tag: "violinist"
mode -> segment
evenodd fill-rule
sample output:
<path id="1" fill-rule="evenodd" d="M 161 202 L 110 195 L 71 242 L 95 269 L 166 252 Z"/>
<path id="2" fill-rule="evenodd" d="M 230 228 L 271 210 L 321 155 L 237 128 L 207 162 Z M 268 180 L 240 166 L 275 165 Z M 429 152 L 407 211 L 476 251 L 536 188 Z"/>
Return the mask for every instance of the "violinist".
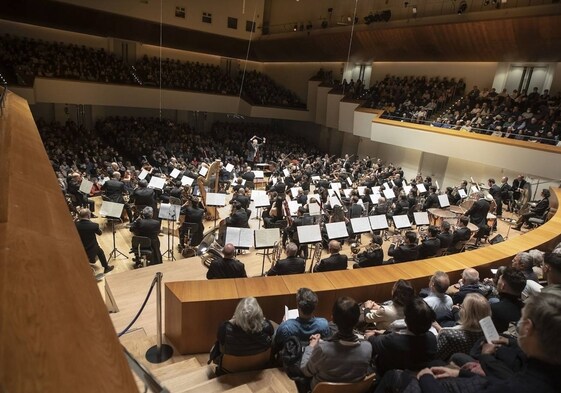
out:
<path id="1" fill-rule="evenodd" d="M 249 218 L 246 211 L 242 206 L 240 202 L 233 200 L 232 203 L 232 212 L 230 216 L 225 219 L 225 223 L 227 227 L 249 228 L 249 221 L 248 223 Z"/>
<path id="2" fill-rule="evenodd" d="M 296 196 L 295 199 L 300 205 L 305 205 L 307 202 L 307 197 L 304 193 L 302 189 L 303 188 L 299 188 Z"/>
<path id="3" fill-rule="evenodd" d="M 392 212 L 392 216 L 399 215 L 403 215 L 408 213 L 409 209 L 409 202 L 407 199 L 407 195 L 405 195 L 402 191 L 399 195 L 398 200 L 395 202 L 395 206 Z"/>
<path id="4" fill-rule="evenodd" d="M 364 209 L 362 205 L 358 203 L 359 199 L 358 195 L 355 195 L 351 197 L 351 204 L 349 208 L 349 216 L 351 219 L 361 217 L 364 211 Z"/>

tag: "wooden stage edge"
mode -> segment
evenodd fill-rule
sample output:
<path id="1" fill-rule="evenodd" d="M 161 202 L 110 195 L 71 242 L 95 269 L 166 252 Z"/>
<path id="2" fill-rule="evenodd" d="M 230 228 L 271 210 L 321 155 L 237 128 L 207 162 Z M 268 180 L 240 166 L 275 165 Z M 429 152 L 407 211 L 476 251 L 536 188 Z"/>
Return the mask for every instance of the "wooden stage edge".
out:
<path id="1" fill-rule="evenodd" d="M 165 333 L 168 338 L 182 354 L 189 354 L 207 352 L 216 339 L 215 332 L 219 323 L 230 318 L 239 299 L 252 295 L 257 298 L 267 318 L 281 322 L 285 304 L 291 308 L 296 308 L 295 296 L 296 290 L 301 287 L 307 287 L 317 292 L 320 299 L 316 315 L 330 318 L 332 304 L 337 297 L 345 295 L 353 297 L 358 300 L 373 299 L 388 299 L 394 282 L 401 278 L 411 281 L 417 290 L 427 286 L 429 277 L 437 270 L 446 271 L 452 280 L 457 280 L 465 268 L 470 267 L 478 269 L 482 277 L 490 277 L 490 268 L 508 264 L 518 252 L 534 249 L 550 250 L 561 241 L 561 212 L 557 209 L 561 198 L 561 189 L 551 189 L 550 206 L 555 213 L 547 223 L 525 234 L 498 244 L 468 252 L 425 260 L 353 270 L 285 276 L 263 277 L 201 281 L 187 281 L 165 282 Z"/>

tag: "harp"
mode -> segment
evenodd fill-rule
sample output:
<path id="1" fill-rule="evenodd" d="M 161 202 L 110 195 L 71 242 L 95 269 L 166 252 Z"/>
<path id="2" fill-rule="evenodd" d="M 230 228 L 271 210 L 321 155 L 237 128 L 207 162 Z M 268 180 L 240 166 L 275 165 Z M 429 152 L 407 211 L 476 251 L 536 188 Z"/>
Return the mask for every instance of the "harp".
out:
<path id="1" fill-rule="evenodd" d="M 211 206 L 210 207 L 206 205 L 206 200 L 207 186 L 209 192 L 217 193 L 219 189 L 219 173 L 221 164 L 221 160 L 216 160 L 208 167 L 208 171 L 205 176 L 200 176 L 197 178 L 197 182 L 203 203 L 206 208 L 205 220 L 214 220 L 220 218 L 219 213 L 217 207 Z"/>

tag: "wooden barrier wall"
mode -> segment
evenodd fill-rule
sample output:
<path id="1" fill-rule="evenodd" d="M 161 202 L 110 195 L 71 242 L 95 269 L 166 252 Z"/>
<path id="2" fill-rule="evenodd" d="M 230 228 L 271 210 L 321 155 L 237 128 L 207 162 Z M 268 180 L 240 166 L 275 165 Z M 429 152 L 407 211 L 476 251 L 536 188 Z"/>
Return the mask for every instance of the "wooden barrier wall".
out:
<path id="1" fill-rule="evenodd" d="M 84 250 L 47 156 L 27 102 L 14 94 L 9 93 L 0 123 L 0 178 L 2 182 L 0 189 L 0 391 L 13 393 L 24 392 L 138 392 L 136 386 L 95 281 Z"/>
<path id="2" fill-rule="evenodd" d="M 429 277 L 437 270 L 447 271 L 452 281 L 459 279 L 463 270 L 468 267 L 473 267 L 479 270 L 482 277 L 491 277 L 490 268 L 508 264 L 518 252 L 536 248 L 550 250 L 561 241 L 561 214 L 558 210 L 546 224 L 519 237 L 494 245 L 468 252 L 424 260 L 362 269 L 298 275 L 198 281 L 169 282 L 165 284 L 165 317 L 166 335 L 182 354 L 208 352 L 215 341 L 217 328 L 222 321 L 230 319 L 237 303 L 242 297 L 253 296 L 257 298 L 267 318 L 280 322 L 284 313 L 284 305 L 296 309 L 295 292 L 302 287 L 307 287 L 317 292 L 320 299 L 316 315 L 330 318 L 332 306 L 336 298 L 343 295 L 352 297 L 360 301 L 370 299 L 381 301 L 389 299 L 392 286 L 400 278 L 410 280 L 417 290 L 428 286 Z M 557 210 L 561 196 L 561 189 L 551 189 L 550 206 Z"/>

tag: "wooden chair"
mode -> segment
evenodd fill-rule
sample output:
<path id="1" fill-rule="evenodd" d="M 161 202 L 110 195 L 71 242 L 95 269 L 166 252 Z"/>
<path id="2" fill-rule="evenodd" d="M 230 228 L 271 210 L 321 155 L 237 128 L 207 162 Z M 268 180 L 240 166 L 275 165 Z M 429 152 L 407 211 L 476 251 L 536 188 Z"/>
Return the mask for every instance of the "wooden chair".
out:
<path id="1" fill-rule="evenodd" d="M 365 393 L 369 391 L 375 379 L 375 374 L 370 374 L 365 377 L 362 381 L 352 383 L 330 382 L 321 382 L 316 385 L 311 393 Z"/>
<path id="2" fill-rule="evenodd" d="M 225 354 L 222 357 L 220 364 L 217 368 L 215 373 L 219 375 L 227 373 L 231 373 L 249 371 L 264 369 L 269 364 L 271 356 L 271 350 L 270 348 L 265 351 L 254 355 L 244 356 L 237 356 Z"/>

